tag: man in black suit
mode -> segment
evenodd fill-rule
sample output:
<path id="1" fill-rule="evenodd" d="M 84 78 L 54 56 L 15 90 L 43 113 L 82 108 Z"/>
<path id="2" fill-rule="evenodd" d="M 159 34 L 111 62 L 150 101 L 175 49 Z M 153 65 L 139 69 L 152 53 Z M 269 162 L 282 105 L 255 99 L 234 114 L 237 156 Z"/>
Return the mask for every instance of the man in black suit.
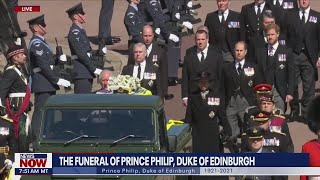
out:
<path id="1" fill-rule="evenodd" d="M 286 20 L 287 42 L 288 47 L 292 48 L 293 52 L 294 59 L 294 63 L 296 67 L 296 75 L 295 79 L 297 80 L 295 85 L 294 100 L 291 105 L 292 115 L 297 117 L 299 114 L 298 89 L 298 85 L 302 79 L 303 90 L 303 95 L 301 101 L 301 109 L 303 118 L 307 119 L 306 118 L 307 107 L 315 95 L 315 83 L 318 79 L 317 67 L 320 63 L 318 59 L 319 52 L 320 34 L 319 22 L 320 16 L 319 12 L 315 11 L 310 8 L 310 0 L 299 0 L 299 4 L 300 6 L 299 10 L 294 11 L 287 13 Z"/>
<path id="2" fill-rule="evenodd" d="M 268 24 L 275 24 L 275 18 L 272 13 L 268 12 L 264 12 L 266 13 L 263 13 L 263 18 L 262 23 L 264 28 L 260 30 L 259 34 L 252 39 L 250 41 L 248 47 L 248 59 L 253 60 L 255 64 L 256 63 L 255 54 L 256 49 L 265 47 L 267 44 L 268 43 L 266 35 L 264 30 Z M 286 38 L 284 34 L 284 33 L 281 32 L 279 36 L 279 43 L 283 45 L 286 45 Z"/>
<path id="3" fill-rule="evenodd" d="M 291 49 L 279 43 L 278 39 L 280 32 L 280 27 L 275 24 L 271 24 L 266 27 L 265 32 L 267 36 L 268 43 L 265 47 L 257 49 L 256 57 L 260 71 L 263 73 L 264 81 L 263 83 L 269 84 L 273 86 L 272 93 L 274 95 L 276 108 L 279 108 L 285 112 L 285 102 L 289 102 L 293 99 L 294 83 L 294 67 L 292 51 Z"/>
<path id="4" fill-rule="evenodd" d="M 147 62 L 152 64 L 158 68 L 160 76 L 161 84 L 163 92 L 162 94 L 164 94 L 166 99 L 168 100 L 174 98 L 173 94 L 168 94 L 168 60 L 167 55 L 164 48 L 160 46 L 156 43 L 154 41 L 154 37 L 155 35 L 153 29 L 150 25 L 145 25 L 142 32 L 143 39 L 145 44 L 147 48 L 146 60 Z M 128 64 L 135 64 L 134 56 L 134 52 L 130 52 L 129 55 Z"/>
<path id="5" fill-rule="evenodd" d="M 146 55 L 147 51 L 145 45 L 141 43 L 136 43 L 133 48 L 134 53 L 135 65 L 131 64 L 124 66 L 122 71 L 122 75 L 129 75 L 140 79 L 141 81 L 141 86 L 151 91 L 153 95 L 157 95 L 161 97 L 162 97 L 162 90 L 160 85 L 159 72 L 157 67 L 152 64 L 147 62 L 146 59 Z"/>
<path id="6" fill-rule="evenodd" d="M 260 79 L 256 65 L 252 63 L 245 58 L 247 51 L 247 44 L 243 41 L 237 42 L 234 49 L 235 59 L 234 63 L 228 63 L 224 65 L 223 70 L 224 85 L 226 101 L 225 103 L 226 107 L 226 115 L 232 130 L 232 138 L 236 143 L 237 136 L 241 135 L 240 134 L 241 124 L 243 124 L 243 120 L 244 114 L 246 108 L 255 104 L 254 89 L 252 88 L 259 84 Z"/>
<path id="7" fill-rule="evenodd" d="M 283 16 L 283 12 L 282 14 L 281 9 L 269 3 L 264 0 L 254 0 L 255 2 L 242 6 L 240 18 L 241 22 L 240 21 L 241 35 L 241 40 L 243 40 L 249 43 L 251 39 L 255 37 L 260 31 L 263 27 L 262 23 L 261 22 L 263 13 L 267 12 L 271 12 L 276 18 L 276 23 L 278 24 L 282 24 Z"/>
<path id="8" fill-rule="evenodd" d="M 209 13 L 206 18 L 205 25 L 209 30 L 209 44 L 218 44 L 222 50 L 223 58 L 225 62 L 233 62 L 234 58 L 232 53 L 234 52 L 234 44 L 240 40 L 240 13 L 233 11 L 229 10 L 230 0 L 217 0 L 218 11 L 213 12 Z"/>
<path id="9" fill-rule="evenodd" d="M 212 77 L 214 83 L 216 88 L 220 91 L 222 91 L 221 84 L 220 86 L 221 80 L 223 59 L 221 53 L 215 48 L 209 47 L 208 40 L 208 35 L 207 31 L 203 30 L 197 30 L 195 37 L 195 41 L 196 45 L 190 49 L 188 49 L 187 56 L 185 56 L 182 71 L 182 82 L 181 87 L 182 93 L 183 103 L 186 107 L 187 103 L 188 95 L 196 91 L 198 88 L 197 84 L 193 81 L 197 76 L 197 72 L 204 70 L 208 71 Z"/>

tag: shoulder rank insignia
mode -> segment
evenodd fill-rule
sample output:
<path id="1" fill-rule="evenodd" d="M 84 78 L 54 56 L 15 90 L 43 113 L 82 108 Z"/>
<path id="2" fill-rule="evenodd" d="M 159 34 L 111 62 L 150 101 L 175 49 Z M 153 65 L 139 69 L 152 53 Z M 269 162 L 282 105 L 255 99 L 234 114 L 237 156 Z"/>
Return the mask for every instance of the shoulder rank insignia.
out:
<path id="1" fill-rule="evenodd" d="M 43 50 L 37 51 L 39 50 L 36 50 L 36 54 L 40 56 L 44 55 L 43 54 Z"/>

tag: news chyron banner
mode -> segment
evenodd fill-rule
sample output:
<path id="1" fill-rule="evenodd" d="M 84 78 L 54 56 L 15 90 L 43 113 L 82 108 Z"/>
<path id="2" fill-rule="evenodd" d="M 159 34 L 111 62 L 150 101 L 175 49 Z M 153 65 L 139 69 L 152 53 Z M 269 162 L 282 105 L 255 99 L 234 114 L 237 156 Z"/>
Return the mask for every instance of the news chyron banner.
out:
<path id="1" fill-rule="evenodd" d="M 253 154 L 249 153 L 225 154 L 204 154 L 182 153 L 132 153 L 128 154 L 122 153 L 109 154 L 97 153 L 87 153 L 89 154 L 79 153 L 15 153 L 15 162 L 19 166 L 15 168 L 15 175 L 64 175 L 68 176 L 73 175 L 218 175 L 274 175 L 320 175 L 320 167 L 309 167 L 309 155 L 298 153 L 257 153 Z"/>

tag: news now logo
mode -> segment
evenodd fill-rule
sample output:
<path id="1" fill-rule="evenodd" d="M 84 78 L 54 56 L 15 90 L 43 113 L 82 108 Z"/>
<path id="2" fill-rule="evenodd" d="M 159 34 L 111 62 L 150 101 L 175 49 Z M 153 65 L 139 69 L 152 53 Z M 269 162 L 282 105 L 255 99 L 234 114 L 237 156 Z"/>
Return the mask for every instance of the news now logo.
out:
<path id="1" fill-rule="evenodd" d="M 47 174 L 51 173 L 52 165 L 52 154 L 50 153 L 15 153 L 15 161 L 18 165 L 19 166 L 15 168 L 15 174 L 18 175 L 24 175 L 28 174 L 31 175 L 36 175 Z"/>
<path id="2" fill-rule="evenodd" d="M 20 165 L 17 167 L 22 168 L 52 168 L 52 153 L 15 153 L 15 162 L 16 162 Z"/>

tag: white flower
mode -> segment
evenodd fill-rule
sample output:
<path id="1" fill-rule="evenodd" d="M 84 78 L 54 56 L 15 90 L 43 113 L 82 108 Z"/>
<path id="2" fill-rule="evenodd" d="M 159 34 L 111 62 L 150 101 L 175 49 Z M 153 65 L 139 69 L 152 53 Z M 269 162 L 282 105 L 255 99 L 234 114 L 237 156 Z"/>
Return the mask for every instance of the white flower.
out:
<path id="1" fill-rule="evenodd" d="M 138 90 L 141 86 L 140 83 L 140 79 L 127 75 L 119 75 L 117 76 L 112 76 L 109 78 L 108 87 L 109 90 L 119 90 L 120 88 L 129 92 Z"/>

